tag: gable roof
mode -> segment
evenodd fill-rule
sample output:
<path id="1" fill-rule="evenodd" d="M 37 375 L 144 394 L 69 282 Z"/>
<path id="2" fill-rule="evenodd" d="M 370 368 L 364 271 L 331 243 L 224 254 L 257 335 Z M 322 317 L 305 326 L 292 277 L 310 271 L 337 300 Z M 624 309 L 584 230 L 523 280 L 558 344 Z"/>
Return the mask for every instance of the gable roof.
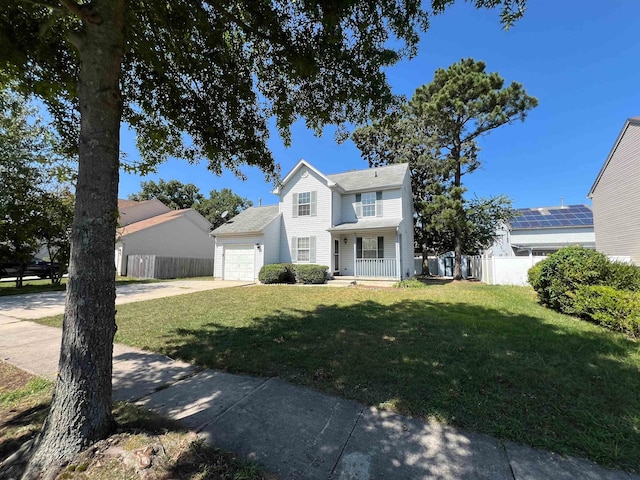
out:
<path id="1" fill-rule="evenodd" d="M 278 205 L 271 205 L 267 206 L 250 207 L 228 221 L 211 232 L 212 236 L 225 235 L 230 235 L 252 233 L 261 233 L 265 227 L 269 225 L 272 221 L 280 215 Z"/>
<path id="2" fill-rule="evenodd" d="M 140 202 L 134 201 L 136 200 L 120 199 L 119 197 L 118 202 L 118 209 L 121 210 L 125 208 L 130 207 L 139 203 Z"/>
<path id="3" fill-rule="evenodd" d="M 296 172 L 303 167 L 305 167 L 312 171 L 320 177 L 326 181 L 329 186 L 333 186 L 333 182 L 325 175 L 310 164 L 310 163 L 303 159 L 300 159 L 298 162 L 285 177 L 273 191 L 274 194 L 279 194 L 281 190 L 282 186 L 289 182 Z"/>
<path id="4" fill-rule="evenodd" d="M 345 191 L 359 191 L 397 187 L 402 186 L 404 178 L 408 170 L 408 163 L 396 164 L 391 165 L 335 174 L 327 175 L 328 178 L 337 184 Z"/>
<path id="5" fill-rule="evenodd" d="M 578 227 L 593 227 L 593 214 L 591 208 L 587 205 L 571 205 L 567 206 L 517 209 L 517 216 L 510 221 L 511 230 L 519 230 L 549 228 Z"/>
<path id="6" fill-rule="evenodd" d="M 154 198 L 152 199 L 139 202 L 128 200 L 118 200 L 119 218 L 119 226 L 125 226 L 130 225 L 171 211 L 171 209 L 160 201 Z"/>
<path id="7" fill-rule="evenodd" d="M 146 219 L 126 225 L 118 229 L 118 235 L 123 236 L 138 232 L 160 224 L 169 222 L 183 216 L 192 209 L 183 209 L 181 210 L 171 210 L 168 212 Z"/>
<path id="8" fill-rule="evenodd" d="M 640 126 L 640 117 L 632 117 L 627 119 L 612 148 L 594 183 L 591 188 L 586 198 L 592 198 L 595 190 L 603 174 L 610 162 L 612 158 L 619 146 L 624 136 L 628 129 L 630 125 Z"/>

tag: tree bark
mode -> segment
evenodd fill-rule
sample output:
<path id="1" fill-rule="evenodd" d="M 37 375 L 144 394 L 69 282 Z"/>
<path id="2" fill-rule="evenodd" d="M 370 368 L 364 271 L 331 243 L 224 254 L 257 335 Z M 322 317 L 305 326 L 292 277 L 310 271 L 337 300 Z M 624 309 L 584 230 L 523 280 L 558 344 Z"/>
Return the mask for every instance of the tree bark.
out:
<path id="1" fill-rule="evenodd" d="M 462 257 L 463 243 L 462 234 L 463 234 L 461 226 L 464 219 L 464 213 L 461 202 L 459 208 L 456 203 L 457 213 L 457 217 L 454 223 L 454 267 L 453 276 L 455 280 L 460 280 L 463 278 L 462 273 Z M 460 190 L 461 186 L 461 153 L 459 147 L 457 147 L 451 152 L 456 162 L 455 177 L 454 176 L 455 195 L 460 197 L 454 199 L 457 201 L 462 202 L 462 194 Z"/>
<path id="2" fill-rule="evenodd" d="M 78 94 L 81 123 L 79 147 L 79 161 L 68 281 L 59 368 L 50 410 L 23 479 L 48 478 L 76 454 L 107 435 L 114 427 L 112 412 L 112 370 L 113 338 L 115 334 L 115 276 L 114 253 L 117 216 L 117 195 L 119 172 L 119 134 L 122 106 L 119 85 L 124 48 L 124 0 L 95 0 L 78 8 L 84 25 L 80 34 L 74 41 L 80 58 Z"/>

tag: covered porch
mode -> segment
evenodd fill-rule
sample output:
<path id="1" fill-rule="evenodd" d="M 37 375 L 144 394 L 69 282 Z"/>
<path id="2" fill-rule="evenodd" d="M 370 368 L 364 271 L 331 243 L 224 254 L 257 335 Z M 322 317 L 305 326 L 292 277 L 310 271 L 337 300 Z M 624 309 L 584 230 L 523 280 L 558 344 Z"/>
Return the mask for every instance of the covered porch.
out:
<path id="1" fill-rule="evenodd" d="M 398 280 L 402 279 L 401 264 L 401 241 L 397 222 L 384 221 L 381 219 L 376 221 L 341 224 L 330 229 L 332 245 L 332 263 L 330 271 L 334 276 L 353 277 L 356 281 L 363 278 L 370 279 Z"/>

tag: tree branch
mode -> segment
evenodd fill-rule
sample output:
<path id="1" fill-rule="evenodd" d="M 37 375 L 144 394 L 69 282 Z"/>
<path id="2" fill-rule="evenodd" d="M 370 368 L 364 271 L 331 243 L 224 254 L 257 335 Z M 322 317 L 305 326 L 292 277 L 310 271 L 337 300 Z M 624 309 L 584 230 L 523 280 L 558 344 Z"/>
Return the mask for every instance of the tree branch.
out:
<path id="1" fill-rule="evenodd" d="M 57 5 L 53 5 L 45 1 L 33 0 L 19 0 L 19 2 L 24 3 L 25 3 L 37 6 L 45 7 L 51 10 L 56 11 L 60 11 L 61 13 L 65 9 Z"/>
<path id="2" fill-rule="evenodd" d="M 67 9 L 71 13 L 76 16 L 83 21 L 94 24 L 98 25 L 102 23 L 102 19 L 97 15 L 91 12 L 87 6 L 78 4 L 75 0 L 59 0 L 61 5 Z"/>

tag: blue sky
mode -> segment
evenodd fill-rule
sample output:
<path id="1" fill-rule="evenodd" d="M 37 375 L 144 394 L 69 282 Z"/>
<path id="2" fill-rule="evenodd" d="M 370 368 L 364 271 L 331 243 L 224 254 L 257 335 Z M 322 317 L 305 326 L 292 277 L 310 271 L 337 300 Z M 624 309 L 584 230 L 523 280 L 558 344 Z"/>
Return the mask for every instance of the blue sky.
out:
<path id="1" fill-rule="evenodd" d="M 586 196 L 627 118 L 640 114 L 640 0 L 530 0 L 525 17 L 507 32 L 500 28 L 498 11 L 474 9 L 472 5 L 459 1 L 444 14 L 432 19 L 430 28 L 422 37 L 418 56 L 388 69 L 388 77 L 394 92 L 411 97 L 416 88 L 431 81 L 434 71 L 467 57 L 485 61 L 488 71 L 498 71 L 508 83 L 515 81 L 522 83 L 529 94 L 538 97 L 539 106 L 530 113 L 525 121 L 501 127 L 480 140 L 483 168 L 463 179 L 470 195 L 487 196 L 505 194 L 512 198 L 516 208 L 560 205 L 562 196 L 565 204 L 591 203 Z M 276 204 L 277 198 L 270 193 L 273 187 L 258 169 L 243 168 L 248 179 L 243 182 L 228 172 L 219 178 L 207 170 L 205 162 L 195 165 L 176 160 L 171 160 L 159 166 L 157 173 L 143 177 L 122 172 L 119 196 L 123 198 L 140 190 L 140 182 L 145 180 L 174 179 L 197 185 L 203 194 L 226 187 L 258 204 L 260 198 L 264 204 Z M 294 126 L 292 146 L 286 149 L 274 129 L 269 144 L 284 176 L 301 157 L 326 174 L 368 167 L 351 141 L 337 145 L 331 128 L 319 139 L 300 122 Z M 129 132 L 123 131 L 121 147 L 131 161 L 137 157 L 134 139 Z"/>

